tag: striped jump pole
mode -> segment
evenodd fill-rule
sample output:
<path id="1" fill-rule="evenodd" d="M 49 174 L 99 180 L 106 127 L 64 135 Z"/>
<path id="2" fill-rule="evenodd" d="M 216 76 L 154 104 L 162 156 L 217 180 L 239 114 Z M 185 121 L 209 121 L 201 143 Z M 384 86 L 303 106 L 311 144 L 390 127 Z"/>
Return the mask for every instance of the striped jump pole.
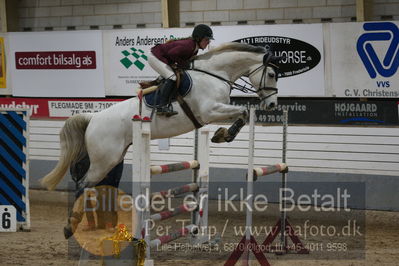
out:
<path id="1" fill-rule="evenodd" d="M 151 166 L 151 175 L 155 175 L 160 174 L 167 173 L 184 170 L 187 169 L 195 169 L 200 167 L 199 163 L 197 160 L 193 160 L 191 161 L 187 161 L 173 164 L 169 164 L 157 166 Z"/>
<path id="2" fill-rule="evenodd" d="M 29 119 L 30 109 L 0 109 L 0 210 L 1 214 L 9 209 L 7 206 L 11 206 L 15 207 L 16 213 L 16 229 L 26 230 L 30 230 L 29 186 L 29 161 L 28 157 L 29 141 Z M 7 229 L 1 225 L 0 226 L 3 229 Z"/>
<path id="3" fill-rule="evenodd" d="M 195 210 L 196 207 L 197 209 L 197 204 L 194 202 L 189 203 L 183 204 L 177 207 L 172 210 L 163 211 L 152 215 L 150 217 L 152 221 L 160 221 L 165 220 L 183 213 L 191 212 Z"/>
<path id="4" fill-rule="evenodd" d="M 156 198 L 154 197 L 168 198 L 172 198 L 176 196 L 184 194 L 190 192 L 198 191 L 199 189 L 199 185 L 196 183 L 191 183 L 186 185 L 178 187 L 177 187 L 162 191 L 152 193 L 151 195 L 151 199 Z"/>
<path id="5" fill-rule="evenodd" d="M 253 169 L 253 176 L 254 180 L 252 181 L 256 181 L 258 177 L 259 177 L 275 173 L 279 172 L 283 173 L 288 171 L 288 166 L 285 164 L 287 163 L 281 163 L 277 164 L 269 166 L 256 168 Z"/>

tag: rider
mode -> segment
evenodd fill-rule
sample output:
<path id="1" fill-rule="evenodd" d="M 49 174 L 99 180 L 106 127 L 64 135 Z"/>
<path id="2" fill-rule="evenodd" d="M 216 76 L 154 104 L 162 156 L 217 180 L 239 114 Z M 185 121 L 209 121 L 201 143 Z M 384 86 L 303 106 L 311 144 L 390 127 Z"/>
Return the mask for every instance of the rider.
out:
<path id="1" fill-rule="evenodd" d="M 213 41 L 213 34 L 212 30 L 209 26 L 202 24 L 198 24 L 194 29 L 191 37 L 184 39 L 170 41 L 163 44 L 159 44 L 153 47 L 149 56 L 148 61 L 152 68 L 160 74 L 166 80 L 160 90 L 160 104 L 157 109 L 157 114 L 162 115 L 171 116 L 177 114 L 169 104 L 169 99 L 175 85 L 176 77 L 171 67 L 188 68 L 190 64 L 190 60 L 197 54 L 199 49 L 204 50 L 212 39 Z"/>

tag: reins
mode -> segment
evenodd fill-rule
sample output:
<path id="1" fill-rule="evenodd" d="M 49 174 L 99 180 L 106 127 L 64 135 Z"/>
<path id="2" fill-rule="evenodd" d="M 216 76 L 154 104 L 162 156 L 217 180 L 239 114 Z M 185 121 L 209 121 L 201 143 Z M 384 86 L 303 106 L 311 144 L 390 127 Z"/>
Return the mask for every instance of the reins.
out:
<path id="1" fill-rule="evenodd" d="M 231 90 L 235 89 L 247 93 L 250 91 L 256 93 L 256 90 L 254 90 L 250 88 L 247 88 L 244 84 L 244 86 L 226 79 L 225 78 L 210 72 L 203 70 L 195 68 L 193 68 L 189 69 L 195 71 L 199 72 L 212 76 L 225 82 L 230 86 Z M 250 83 L 244 80 L 245 82 L 250 85 Z M 240 78 L 241 79 L 243 80 L 244 79 Z"/>
<path id="2" fill-rule="evenodd" d="M 249 73 L 248 77 L 263 67 L 263 70 L 261 79 L 259 89 L 253 89 L 253 85 L 241 77 L 239 79 L 245 83 L 245 85 L 242 85 L 235 82 L 233 82 L 213 73 L 200 69 L 194 67 L 194 61 L 192 64 L 192 68 L 188 69 L 195 71 L 203 73 L 212 76 L 221 80 L 229 84 L 231 90 L 235 89 L 240 91 L 244 93 L 253 92 L 251 93 L 256 93 L 260 90 L 265 89 L 269 90 L 273 90 L 273 93 L 272 93 L 266 97 L 269 97 L 278 93 L 278 89 L 277 88 L 264 86 L 262 88 L 262 82 L 265 86 L 265 81 L 266 69 L 268 65 L 272 66 L 273 68 L 277 68 L 277 66 L 271 63 L 269 63 L 266 65 L 263 64 L 258 67 L 254 70 Z M 251 87 L 247 87 L 248 84 Z"/>

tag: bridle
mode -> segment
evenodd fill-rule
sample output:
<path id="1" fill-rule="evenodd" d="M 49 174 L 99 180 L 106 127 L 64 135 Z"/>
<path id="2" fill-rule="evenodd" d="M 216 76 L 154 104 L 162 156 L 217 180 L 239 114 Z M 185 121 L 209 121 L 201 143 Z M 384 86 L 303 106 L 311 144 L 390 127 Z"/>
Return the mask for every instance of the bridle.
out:
<path id="1" fill-rule="evenodd" d="M 259 99 L 263 100 L 272 96 L 276 94 L 278 94 L 278 88 L 274 87 L 266 86 L 266 76 L 267 68 L 269 65 L 273 69 L 275 73 L 275 78 L 277 82 L 278 78 L 278 66 L 272 62 L 276 62 L 280 60 L 280 58 L 274 57 L 272 53 L 269 52 L 264 55 L 262 65 L 261 65 L 252 71 L 247 75 L 246 75 L 248 78 L 255 73 L 262 69 L 262 74 L 259 85 L 257 90 L 252 90 L 250 91 L 257 93 L 259 96 L 259 91 L 263 90 L 267 90 L 271 92 Z M 246 84 L 251 85 L 249 82 L 241 78 L 240 79 L 246 83 Z"/>
<path id="2" fill-rule="evenodd" d="M 204 73 L 217 78 L 229 84 L 231 90 L 235 89 L 241 91 L 245 93 L 251 92 L 255 93 L 259 95 L 259 91 L 266 90 L 270 91 L 270 93 L 260 98 L 260 100 L 264 100 L 278 93 L 278 88 L 274 87 L 266 86 L 266 74 L 268 66 L 272 67 L 275 73 L 275 78 L 277 82 L 278 78 L 278 66 L 274 62 L 280 61 L 280 58 L 273 57 L 272 53 L 266 53 L 263 58 L 263 62 L 261 65 L 244 76 L 250 78 L 250 76 L 262 69 L 262 74 L 258 88 L 259 89 L 255 89 L 252 84 L 247 81 L 241 77 L 238 78 L 246 84 L 244 85 L 239 84 L 226 79 L 220 76 L 201 69 L 194 68 L 194 62 L 192 63 L 192 67 L 189 69 L 196 71 Z"/>

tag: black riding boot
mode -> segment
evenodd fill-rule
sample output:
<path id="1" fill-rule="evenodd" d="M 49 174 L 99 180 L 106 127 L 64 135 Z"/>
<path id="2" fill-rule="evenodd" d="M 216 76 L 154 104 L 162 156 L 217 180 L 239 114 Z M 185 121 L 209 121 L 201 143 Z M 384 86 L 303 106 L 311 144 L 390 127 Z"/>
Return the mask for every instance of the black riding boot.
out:
<path id="1" fill-rule="evenodd" d="M 164 115 L 168 117 L 171 116 L 178 114 L 178 112 L 174 111 L 172 105 L 168 103 L 170 102 L 171 94 L 175 87 L 175 81 L 171 80 L 172 79 L 167 79 L 162 86 L 160 90 L 160 95 L 161 99 L 160 100 L 160 104 L 157 108 L 157 114 L 160 115 Z"/>

